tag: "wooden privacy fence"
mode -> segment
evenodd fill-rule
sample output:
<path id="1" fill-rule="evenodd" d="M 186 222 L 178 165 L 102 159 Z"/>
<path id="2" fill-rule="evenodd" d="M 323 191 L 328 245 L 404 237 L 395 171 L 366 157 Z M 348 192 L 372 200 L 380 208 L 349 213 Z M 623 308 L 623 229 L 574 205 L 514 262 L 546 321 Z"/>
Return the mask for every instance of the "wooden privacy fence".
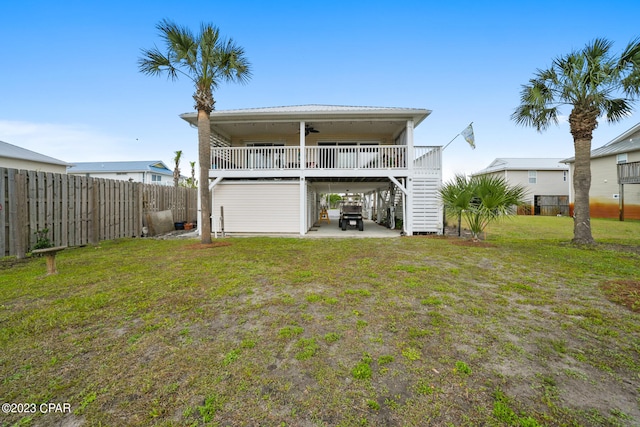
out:
<path id="1" fill-rule="evenodd" d="M 116 238 L 141 236 L 146 213 L 171 209 L 175 222 L 195 222 L 197 218 L 197 189 L 163 186 L 70 175 L 0 168 L 0 256 L 14 255 L 22 257 L 33 248 L 38 238 L 36 233 L 44 229 L 49 229 L 47 236 L 53 246 L 78 246 Z"/>

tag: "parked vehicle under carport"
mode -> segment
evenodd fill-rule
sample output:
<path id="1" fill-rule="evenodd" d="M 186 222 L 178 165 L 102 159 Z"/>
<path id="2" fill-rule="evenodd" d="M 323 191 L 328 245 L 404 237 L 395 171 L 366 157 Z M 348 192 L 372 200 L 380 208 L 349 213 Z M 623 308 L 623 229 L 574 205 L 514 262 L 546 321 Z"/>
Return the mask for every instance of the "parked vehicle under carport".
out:
<path id="1" fill-rule="evenodd" d="M 344 231 L 346 231 L 348 227 L 356 227 L 360 231 L 364 231 L 364 225 L 362 213 L 362 204 L 342 204 L 341 207 L 339 222 L 339 227 Z"/>

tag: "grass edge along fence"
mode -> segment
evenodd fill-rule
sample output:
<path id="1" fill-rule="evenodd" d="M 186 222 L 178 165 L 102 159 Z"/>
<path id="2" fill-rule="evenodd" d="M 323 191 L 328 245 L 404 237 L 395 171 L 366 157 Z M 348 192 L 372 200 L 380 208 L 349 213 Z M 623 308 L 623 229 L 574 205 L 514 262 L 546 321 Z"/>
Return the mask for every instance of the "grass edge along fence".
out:
<path id="1" fill-rule="evenodd" d="M 125 237 L 141 236 L 145 214 L 170 209 L 176 222 L 197 220 L 197 189 L 156 185 L 37 171 L 0 168 L 0 256 L 15 256 L 21 258 L 34 247 L 43 230 L 47 230 L 47 237 L 53 246 L 78 246 Z"/>

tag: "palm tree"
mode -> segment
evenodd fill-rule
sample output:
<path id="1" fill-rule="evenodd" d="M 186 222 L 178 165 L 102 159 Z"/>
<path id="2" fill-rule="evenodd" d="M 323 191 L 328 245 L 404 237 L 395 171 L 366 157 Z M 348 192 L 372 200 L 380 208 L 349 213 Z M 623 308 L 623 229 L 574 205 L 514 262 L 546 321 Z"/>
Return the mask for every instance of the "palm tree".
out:
<path id="1" fill-rule="evenodd" d="M 575 158 L 573 185 L 575 194 L 574 207 L 574 243 L 585 244 L 594 243 L 590 223 L 589 191 L 591 184 L 590 158 L 592 135 L 598 124 L 597 119 L 603 115 L 610 124 L 616 122 L 628 116 L 633 110 L 633 104 L 640 96 L 640 37 L 629 43 L 623 52 L 618 56 L 612 56 L 610 52 L 612 43 L 605 39 L 597 39 L 586 45 L 583 49 L 555 59 L 548 70 L 538 70 L 528 84 L 523 86 L 521 93 L 521 105 L 517 107 L 511 117 L 517 124 L 534 127 L 540 132 L 547 129 L 551 124 L 558 124 L 559 108 L 564 105 L 570 106 L 569 125 L 574 142 Z"/>
<path id="2" fill-rule="evenodd" d="M 473 195 L 473 189 L 470 185 L 469 180 L 465 175 L 457 174 L 453 180 L 441 187 L 440 192 L 440 196 L 444 204 L 446 215 L 451 216 L 457 216 L 458 222 L 458 234 L 460 237 L 462 213 L 469 208 Z"/>
<path id="3" fill-rule="evenodd" d="M 443 202 L 446 212 L 450 215 L 457 215 L 461 227 L 461 218 L 464 217 L 472 233 L 472 238 L 477 241 L 480 235 L 490 223 L 514 212 L 514 207 L 524 204 L 525 190 L 521 185 L 509 186 L 505 178 L 489 175 L 479 175 L 468 179 L 463 175 L 457 175 L 454 179 L 444 184 L 439 191 L 440 197 Z"/>
<path id="4" fill-rule="evenodd" d="M 211 213 L 210 192 L 208 187 L 211 162 L 210 157 L 210 115 L 214 108 L 215 101 L 212 92 L 223 82 L 245 83 L 251 78 L 250 64 L 245 57 L 244 50 L 235 44 L 232 39 L 224 40 L 220 35 L 218 28 L 209 24 L 201 24 L 199 33 L 194 35 L 188 28 L 181 27 L 165 19 L 156 26 L 165 45 L 165 53 L 156 47 L 142 50 L 142 57 L 138 60 L 139 71 L 145 74 L 158 76 L 166 73 L 172 80 L 176 80 L 180 74 L 191 80 L 195 86 L 194 98 L 197 112 L 199 177 L 199 191 L 201 203 L 200 227 L 202 243 L 211 243 Z"/>
<path id="5" fill-rule="evenodd" d="M 179 151 L 175 151 L 175 155 L 174 159 L 175 167 L 173 173 L 174 186 L 177 187 L 179 186 L 180 172 L 179 165 L 181 160 L 182 154 L 182 150 L 177 150 Z"/>
<path id="6" fill-rule="evenodd" d="M 191 176 L 189 184 L 190 189 L 191 188 L 195 188 L 197 185 L 197 181 L 195 178 L 195 167 L 196 163 L 195 161 L 191 161 L 189 162 L 191 169 Z"/>

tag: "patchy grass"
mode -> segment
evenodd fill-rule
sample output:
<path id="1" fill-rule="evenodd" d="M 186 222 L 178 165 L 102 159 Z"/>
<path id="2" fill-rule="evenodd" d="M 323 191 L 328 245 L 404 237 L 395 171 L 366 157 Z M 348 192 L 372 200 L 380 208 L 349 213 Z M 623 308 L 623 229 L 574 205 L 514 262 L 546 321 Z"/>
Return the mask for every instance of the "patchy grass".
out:
<path id="1" fill-rule="evenodd" d="M 640 424 L 640 321 L 637 286 L 640 275 L 640 223 L 593 220 L 594 235 L 600 243 L 592 248 L 569 245 L 572 224 L 569 218 L 520 217 L 491 227 L 484 245 L 457 245 L 456 238 L 339 239 L 237 238 L 206 247 L 193 241 L 140 239 L 105 242 L 98 246 L 65 250 L 56 257 L 59 274 L 46 277 L 44 259 L 0 261 L 0 396 L 5 403 L 70 403 L 71 412 L 0 414 L 0 425 L 117 425 L 140 426 L 266 425 L 355 426 L 365 425 L 548 426 L 631 426 Z"/>
<path id="2" fill-rule="evenodd" d="M 630 310 L 640 313 L 640 279 L 635 280 L 613 280 L 600 284 L 601 289 L 607 298 L 612 301 L 626 307 Z"/>

